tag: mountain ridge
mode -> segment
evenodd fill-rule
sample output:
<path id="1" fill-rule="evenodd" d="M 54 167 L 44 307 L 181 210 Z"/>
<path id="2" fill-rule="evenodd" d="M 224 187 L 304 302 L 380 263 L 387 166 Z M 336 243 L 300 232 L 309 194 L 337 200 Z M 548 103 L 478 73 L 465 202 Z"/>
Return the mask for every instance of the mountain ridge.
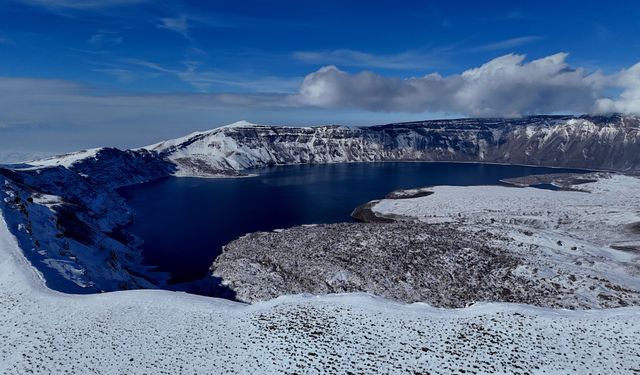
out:
<path id="1" fill-rule="evenodd" d="M 640 159 L 630 154 L 640 154 L 640 116 L 614 114 L 607 116 L 540 115 L 514 119 L 504 118 L 470 118 L 417 121 L 358 127 L 338 125 L 325 125 L 304 127 L 254 124 L 243 120 L 235 123 L 128 150 L 106 147 L 85 150 L 23 163 L 32 167 L 62 166 L 69 167 L 76 162 L 97 157 L 103 150 L 115 150 L 156 156 L 175 165 L 175 174 L 182 176 L 215 176 L 268 165 L 304 163 L 384 161 L 472 161 L 507 164 L 523 164 L 556 167 L 572 167 L 621 171 L 640 169 Z M 631 155 L 622 162 L 614 160 L 603 149 L 615 145 L 633 149 L 625 153 Z M 297 152 L 287 154 L 282 145 Z M 517 152 L 520 147 L 525 149 L 523 153 Z M 599 156 L 605 157 L 596 165 Z M 394 142 L 394 137 L 405 142 Z M 573 147 L 567 151 L 566 144 Z"/>
<path id="2" fill-rule="evenodd" d="M 385 161 L 415 161 L 484 162 L 624 171 L 640 169 L 640 119 L 636 116 L 613 115 L 609 116 L 535 116 L 519 119 L 475 119 L 435 120 L 387 124 L 367 127 L 350 127 L 331 125 L 312 127 L 297 127 L 249 125 L 218 129 L 200 133 L 181 142 L 159 143 L 146 148 L 177 165 L 177 175 L 215 175 L 216 171 L 228 172 L 279 164 Z"/>

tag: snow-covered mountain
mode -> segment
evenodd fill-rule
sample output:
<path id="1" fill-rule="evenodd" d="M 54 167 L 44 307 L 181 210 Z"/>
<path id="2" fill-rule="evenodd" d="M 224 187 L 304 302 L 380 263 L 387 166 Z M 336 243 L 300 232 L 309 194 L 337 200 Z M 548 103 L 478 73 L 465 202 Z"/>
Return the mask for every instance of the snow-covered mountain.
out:
<path id="1" fill-rule="evenodd" d="M 244 169 L 283 164 L 383 161 L 405 160 L 487 162 L 631 171 L 640 171 L 640 117 L 613 115 L 609 116 L 540 116 L 517 119 L 470 119 L 425 121 L 356 128 L 339 126 L 301 127 L 267 126 L 241 122 L 132 150 L 100 148 L 0 168 L 0 206 L 29 259 L 45 274 L 50 286 L 61 290 L 90 292 L 162 285 L 163 281 L 140 266 L 139 241 L 121 229 L 132 218 L 124 201 L 116 192 L 116 188 L 167 176 L 217 176 L 242 174 Z"/>
<path id="2" fill-rule="evenodd" d="M 448 161 L 470 161 L 619 170 L 635 170 L 640 168 L 640 117 L 615 115 L 611 116 L 540 116 L 521 119 L 469 119 L 428 121 L 355 128 L 338 126 L 301 127 L 263 126 L 242 122 L 205 132 L 198 132 L 182 138 L 158 143 L 144 148 L 175 164 L 179 175 L 212 175 L 277 164 L 349 162 L 399 160 Z"/>
<path id="3" fill-rule="evenodd" d="M 436 120 L 365 127 L 326 126 L 296 127 L 257 125 L 244 121 L 131 150 L 120 150 L 113 148 L 99 148 L 28 162 L 29 167 L 38 168 L 60 166 L 97 178 L 110 185 L 124 185 L 150 179 L 157 175 L 170 174 L 181 176 L 211 176 L 235 174 L 245 169 L 282 164 L 384 161 L 452 161 L 518 164 L 625 171 L 640 170 L 640 117 L 628 115 L 605 116 L 537 116 L 518 119 L 470 119 Z"/>

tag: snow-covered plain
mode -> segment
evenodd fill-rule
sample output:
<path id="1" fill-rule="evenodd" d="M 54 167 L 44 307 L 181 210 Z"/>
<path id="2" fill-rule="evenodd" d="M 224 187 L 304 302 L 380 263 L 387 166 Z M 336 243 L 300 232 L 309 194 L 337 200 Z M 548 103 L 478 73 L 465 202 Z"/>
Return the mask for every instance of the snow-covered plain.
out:
<path id="1" fill-rule="evenodd" d="M 464 309 L 436 309 L 423 304 L 403 305 L 362 294 L 348 294 L 319 297 L 289 296 L 251 305 L 175 292 L 151 290 L 126 291 L 89 295 L 69 295 L 51 291 L 24 257 L 4 218 L 0 216 L 0 372 L 7 374 L 42 373 L 86 374 L 91 373 L 123 374 L 230 373 L 265 374 L 282 373 L 426 373 L 540 373 L 633 373 L 640 369 L 640 307 L 585 311 L 551 310 L 511 304 L 480 304 Z"/>

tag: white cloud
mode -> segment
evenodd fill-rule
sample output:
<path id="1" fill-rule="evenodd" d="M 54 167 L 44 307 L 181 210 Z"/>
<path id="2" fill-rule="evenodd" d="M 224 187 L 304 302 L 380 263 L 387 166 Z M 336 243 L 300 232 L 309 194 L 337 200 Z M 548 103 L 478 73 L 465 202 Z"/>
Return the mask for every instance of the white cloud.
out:
<path id="1" fill-rule="evenodd" d="M 376 54 L 350 49 L 341 49 L 317 51 L 297 51 L 291 55 L 294 59 L 303 63 L 352 67 L 388 69 L 393 70 L 422 70 L 437 66 L 451 66 L 456 55 L 472 52 L 487 52 L 513 49 L 543 39 L 539 36 L 531 35 L 512 38 L 478 46 L 466 47 L 461 43 L 456 43 L 435 48 L 422 48 L 412 49 L 397 53 L 387 54 Z"/>
<path id="2" fill-rule="evenodd" d="M 611 85 L 612 77 L 607 77 L 599 73 L 589 73 L 579 68 L 571 68 L 566 62 L 567 53 L 561 53 L 525 63 L 525 55 L 510 54 L 494 59 L 479 67 L 445 77 L 435 73 L 420 77 L 403 78 L 382 76 L 368 71 L 355 74 L 344 72 L 334 66 L 324 67 L 306 77 L 298 93 L 293 99 L 303 104 L 324 107 L 347 107 L 362 108 L 372 111 L 395 112 L 421 112 L 425 111 L 461 113 L 472 116 L 519 116 L 529 114 L 567 111 L 572 112 L 589 112 L 595 109 L 597 100 L 602 97 L 604 90 Z"/>
<path id="3" fill-rule="evenodd" d="M 512 38 L 471 48 L 468 51 L 477 52 L 489 51 L 508 50 L 517 47 L 521 46 L 543 39 L 539 36 L 524 36 L 522 37 Z"/>
<path id="4" fill-rule="evenodd" d="M 67 111 L 72 114 L 75 109 L 74 105 L 84 104 L 112 108 L 122 107 L 123 109 L 134 108 L 144 109 L 158 105 L 163 106 L 167 105 L 171 107 L 180 106 L 184 107 L 208 105 L 215 109 L 218 97 L 222 94 L 170 93 L 131 93 L 97 90 L 91 87 L 70 81 L 26 78 L 0 77 L 0 86 L 2 90 L 0 94 L 0 113 L 16 113 L 19 111 L 11 110 L 12 104 L 18 104 L 24 102 L 24 107 L 40 104 L 47 108 L 60 107 L 61 111 Z"/>
<path id="5" fill-rule="evenodd" d="M 617 99 L 606 98 L 598 99 L 595 111 L 604 112 L 640 113 L 640 62 L 631 67 L 623 70 L 616 75 L 614 86 L 622 90 Z"/>
<path id="6" fill-rule="evenodd" d="M 137 59 L 125 58 L 117 60 L 121 63 L 150 70 L 156 72 L 175 76 L 182 81 L 192 86 L 200 92 L 204 93 L 214 91 L 252 92 L 257 93 L 278 93 L 278 94 L 294 92 L 299 86 L 302 81 L 302 77 L 282 77 L 266 75 L 258 75 L 254 72 L 248 71 L 241 71 L 233 72 L 221 70 L 202 69 L 202 63 L 194 60 L 186 60 L 182 61 L 183 69 L 168 68 L 153 62 Z"/>
<path id="7" fill-rule="evenodd" d="M 38 6 L 51 9 L 60 9 L 83 10 L 96 10 L 104 8 L 129 5 L 143 2 L 148 0 L 15 0 L 30 5 Z"/>
<path id="8" fill-rule="evenodd" d="M 0 77 L 0 123 L 9 128 L 16 128 L 28 126 L 55 126 L 80 125 L 90 127 L 94 125 L 112 125 L 127 126 L 158 123 L 166 124 L 168 120 L 181 122 L 188 121 L 196 116 L 202 117 L 230 107 L 259 109 L 267 107 L 276 108 L 290 106 L 285 95 L 273 94 L 266 95 L 254 94 L 240 94 L 156 93 L 131 93 L 100 90 L 74 82 L 61 80 L 5 77 Z"/>
<path id="9" fill-rule="evenodd" d="M 0 150 L 20 149 L 24 151 L 71 151 L 75 149 L 108 145 L 123 147 L 134 147 L 182 135 L 198 129 L 204 129 L 271 111 L 275 113 L 285 112 L 289 105 L 285 95 L 168 93 L 164 94 L 141 93 L 101 90 L 73 82 L 58 80 L 0 77 Z"/>
<path id="10" fill-rule="evenodd" d="M 232 72 L 216 70 L 203 70 L 199 69 L 200 63 L 193 61 L 184 61 L 186 69 L 175 73 L 181 80 L 191 85 L 202 92 L 209 92 L 213 89 L 219 91 L 223 91 L 269 93 L 290 93 L 296 90 L 302 81 L 302 77 L 281 77 L 266 75 L 258 76 L 254 73 L 250 72 Z"/>
<path id="11" fill-rule="evenodd" d="M 433 73 L 420 77 L 406 78 L 380 75 L 372 72 L 347 73 L 334 66 L 328 66 L 306 76 L 298 88 L 282 88 L 287 93 L 273 93 L 283 83 L 268 77 L 239 77 L 228 72 L 192 71 L 193 77 L 182 77 L 206 88 L 223 85 L 240 87 L 242 93 L 136 93 L 103 90 L 71 81 L 27 78 L 0 77 L 0 150 L 45 151 L 70 151 L 75 149 L 108 145 L 130 148 L 245 118 L 258 122 L 298 124 L 333 122 L 352 124 L 375 123 L 453 116 L 514 116 L 560 112 L 592 113 L 609 112 L 640 113 L 640 63 L 613 74 L 589 73 L 583 69 L 568 66 L 565 53 L 527 62 L 522 55 L 505 55 L 462 73 L 445 76 Z M 169 69 L 142 60 L 130 60 L 129 65 L 150 69 L 147 73 L 180 75 L 186 71 Z M 126 80 L 140 73 L 116 67 L 105 67 L 102 72 Z"/>
<path id="12" fill-rule="evenodd" d="M 156 125 L 169 129 L 171 124 L 202 124 L 224 112 L 231 118 L 248 112 L 275 111 L 286 116 L 287 111 L 315 113 L 327 108 L 326 113 L 358 111 L 397 113 L 419 113 L 421 117 L 429 113 L 452 113 L 471 116 L 515 116 L 561 112 L 640 112 L 640 64 L 610 75 L 571 67 L 566 63 L 567 54 L 562 53 L 527 62 L 524 56 L 511 54 L 494 59 L 476 68 L 448 76 L 433 73 L 420 77 L 405 78 L 380 75 L 372 72 L 347 73 L 334 66 L 328 66 L 306 76 L 297 89 L 294 82 L 282 82 L 279 78 L 265 77 L 243 78 L 229 72 L 171 70 L 148 62 L 135 60 L 129 62 L 168 74 L 183 75 L 182 79 L 204 87 L 219 85 L 238 88 L 241 93 L 133 93 L 101 90 L 70 81 L 4 77 L 0 77 L 0 123 L 3 131 L 31 127 L 33 131 L 51 127 L 84 128 L 127 127 L 127 132 L 146 131 Z M 131 78 L 129 70 L 107 67 L 103 72 L 125 80 Z"/>
<path id="13" fill-rule="evenodd" d="M 184 15 L 177 17 L 167 17 L 159 19 L 160 24 L 158 24 L 158 28 L 167 30 L 175 32 L 187 39 L 190 39 L 189 30 L 190 28 L 188 18 Z"/>
<path id="14" fill-rule="evenodd" d="M 175 74 L 179 72 L 176 70 L 166 68 L 156 63 L 144 60 L 133 58 L 122 58 L 117 61 L 124 64 L 137 66 L 145 68 L 151 70 L 163 73 L 168 73 Z"/>
<path id="15" fill-rule="evenodd" d="M 123 42 L 123 38 L 119 33 L 108 30 L 101 30 L 94 34 L 90 37 L 87 42 L 93 46 L 97 48 L 103 48 L 112 47 L 122 43 Z"/>
<path id="16" fill-rule="evenodd" d="M 92 71 L 109 75 L 113 77 L 120 82 L 133 82 L 136 78 L 136 74 L 130 70 L 117 68 L 93 68 Z"/>

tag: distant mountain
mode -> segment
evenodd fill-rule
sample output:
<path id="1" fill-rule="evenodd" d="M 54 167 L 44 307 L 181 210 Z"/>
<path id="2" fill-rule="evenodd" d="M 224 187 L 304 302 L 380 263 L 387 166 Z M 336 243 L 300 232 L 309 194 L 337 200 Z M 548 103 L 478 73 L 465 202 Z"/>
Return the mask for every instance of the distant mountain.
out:
<path id="1" fill-rule="evenodd" d="M 31 167 L 63 166 L 92 176 L 99 176 L 105 168 L 116 167 L 115 173 L 103 182 L 116 185 L 135 183 L 137 179 L 122 172 L 119 165 L 125 163 L 129 175 L 135 171 L 140 179 L 152 178 L 155 173 L 169 172 L 179 176 L 208 176 L 237 174 L 244 169 L 283 164 L 385 161 L 451 161 L 517 164 L 627 171 L 640 170 L 640 117 L 627 115 L 605 116 L 537 116 L 518 119 L 469 119 L 435 120 L 364 127 L 329 126 L 305 127 L 265 126 L 242 121 L 208 131 L 199 132 L 137 149 L 124 151 L 113 148 L 92 149 L 30 162 Z M 162 171 L 155 170 L 149 175 L 148 164 L 153 158 L 154 168 L 163 163 Z M 100 171 L 92 170 L 94 165 L 100 165 Z M 136 169 L 136 160 L 143 162 Z"/>
<path id="2" fill-rule="evenodd" d="M 162 142 L 143 148 L 176 165 L 176 175 L 191 176 L 211 175 L 240 171 L 244 169 L 280 164 L 354 162 L 398 160 L 483 162 L 600 169 L 624 171 L 640 169 L 640 117 L 614 115 L 610 116 L 539 116 L 520 119 L 475 119 L 439 120 L 354 128 L 339 126 L 299 127 L 265 126 L 242 122 L 205 132 L 200 132 L 178 139 Z"/>

